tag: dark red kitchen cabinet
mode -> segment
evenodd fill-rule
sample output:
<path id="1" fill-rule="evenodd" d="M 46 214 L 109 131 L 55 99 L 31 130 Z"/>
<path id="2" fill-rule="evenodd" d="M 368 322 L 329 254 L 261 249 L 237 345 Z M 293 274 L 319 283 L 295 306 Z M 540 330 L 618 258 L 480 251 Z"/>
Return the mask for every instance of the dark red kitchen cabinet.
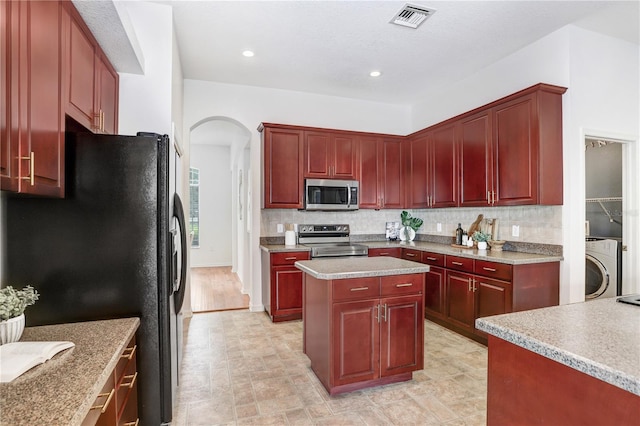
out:
<path id="1" fill-rule="evenodd" d="M 3 22 L 3 87 L 6 91 L 3 96 L 2 161 L 1 189 L 22 193 L 64 197 L 64 117 L 58 89 L 61 79 L 62 37 L 62 6 L 59 2 L 38 1 L 22 2 L 2 2 Z"/>
<path id="2" fill-rule="evenodd" d="M 385 312 L 385 321 L 380 323 L 380 376 L 383 377 L 396 374 L 407 373 L 423 368 L 424 356 L 423 332 L 424 328 L 424 312 L 422 295 L 410 295 L 410 296 L 382 298 L 380 302 Z"/>
<path id="3" fill-rule="evenodd" d="M 491 125 L 492 119 L 491 110 L 486 110 L 461 120 L 460 126 L 459 163 L 461 185 L 460 194 L 460 207 L 485 206 L 489 205 L 492 188 L 492 176 Z"/>
<path id="4" fill-rule="evenodd" d="M 380 174 L 381 176 L 381 162 L 380 160 L 382 148 L 382 139 L 375 137 L 370 137 L 362 136 L 359 138 L 358 161 L 360 192 L 360 200 L 359 207 L 362 209 L 381 209 L 381 198 L 382 188 Z"/>
<path id="5" fill-rule="evenodd" d="M 458 125 L 454 123 L 437 127 L 432 132 L 429 153 L 429 165 L 428 186 L 430 194 L 430 199 L 429 206 L 438 208 L 447 207 L 455 207 L 458 203 L 458 185 L 457 162 L 456 152 L 457 146 L 457 133 Z"/>
<path id="6" fill-rule="evenodd" d="M 303 208 L 303 131 L 278 125 L 264 124 L 258 129 L 262 131 L 264 154 L 264 208 Z"/>
<path id="7" fill-rule="evenodd" d="M 447 319 L 453 324 L 469 332 L 474 332 L 474 306 L 473 275 L 467 273 L 450 270 L 446 271 L 446 280 L 447 302 L 446 311 Z"/>
<path id="8" fill-rule="evenodd" d="M 119 77 L 107 59 L 100 53 L 96 58 L 97 90 L 95 111 L 98 113 L 97 128 L 97 132 L 108 134 L 117 134 L 118 130 L 118 95 Z"/>
<path id="9" fill-rule="evenodd" d="M 394 209 L 404 208 L 404 180 L 403 173 L 404 171 L 402 157 L 402 139 L 392 139 L 383 139 L 382 146 L 381 170 L 382 174 L 381 187 L 382 191 L 381 198 L 381 208 Z"/>
<path id="10" fill-rule="evenodd" d="M 473 286 L 473 290 L 475 294 L 475 311 L 474 320 L 477 318 L 512 312 L 512 282 L 501 281 L 480 276 L 475 276 Z M 475 333 L 487 336 L 486 333 L 476 329 Z"/>
<path id="11" fill-rule="evenodd" d="M 425 274 L 425 314 L 427 317 L 432 316 L 443 318 L 445 317 L 445 294 L 446 290 L 445 285 L 445 269 L 440 267 L 430 266 L 430 271 Z"/>
<path id="12" fill-rule="evenodd" d="M 430 143 L 429 138 L 430 134 L 422 133 L 412 137 L 407 141 L 408 157 L 409 166 L 408 167 L 408 193 L 407 208 L 425 208 L 430 207 L 430 190 L 428 186 L 429 182 L 429 161 L 431 157 L 429 154 L 429 149 Z"/>
<path id="13" fill-rule="evenodd" d="M 399 247 L 393 247 L 391 248 L 369 248 L 368 253 L 368 257 L 382 257 L 386 256 L 390 257 L 401 258 L 402 256 L 402 249 Z"/>
<path id="14" fill-rule="evenodd" d="M 302 318 L 302 286 L 303 272 L 294 266 L 296 261 L 309 259 L 309 252 L 305 251 L 298 252 L 262 253 L 262 291 L 263 303 L 266 311 L 274 322 L 298 319 Z"/>
<path id="15" fill-rule="evenodd" d="M 356 164 L 357 160 L 356 149 L 356 137 L 348 133 L 338 133 L 315 131 L 305 131 L 305 141 L 304 154 L 305 158 L 304 177 L 313 178 L 356 179 Z"/>

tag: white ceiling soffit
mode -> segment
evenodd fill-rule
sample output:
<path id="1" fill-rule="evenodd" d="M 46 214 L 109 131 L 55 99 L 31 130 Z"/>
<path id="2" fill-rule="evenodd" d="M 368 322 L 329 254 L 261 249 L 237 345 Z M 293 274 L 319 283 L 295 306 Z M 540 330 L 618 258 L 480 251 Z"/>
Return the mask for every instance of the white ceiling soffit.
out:
<path id="1" fill-rule="evenodd" d="M 95 1 L 73 0 L 74 5 L 89 28 L 116 71 L 120 73 L 144 74 L 144 58 L 127 11 L 124 5 L 108 0 Z"/>
<path id="2" fill-rule="evenodd" d="M 390 23 L 416 29 L 435 12 L 435 10 L 407 3 L 392 19 Z"/>

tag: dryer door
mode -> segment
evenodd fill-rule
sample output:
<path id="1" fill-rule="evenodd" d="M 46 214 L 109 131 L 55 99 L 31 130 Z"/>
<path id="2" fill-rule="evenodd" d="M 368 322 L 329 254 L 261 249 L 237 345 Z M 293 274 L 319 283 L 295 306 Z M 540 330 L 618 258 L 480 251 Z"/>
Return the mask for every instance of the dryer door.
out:
<path id="1" fill-rule="evenodd" d="M 607 289 L 610 284 L 610 276 L 603 264 L 596 258 L 586 253 L 586 272 L 585 293 L 585 297 L 587 300 L 596 298 L 602 295 Z"/>

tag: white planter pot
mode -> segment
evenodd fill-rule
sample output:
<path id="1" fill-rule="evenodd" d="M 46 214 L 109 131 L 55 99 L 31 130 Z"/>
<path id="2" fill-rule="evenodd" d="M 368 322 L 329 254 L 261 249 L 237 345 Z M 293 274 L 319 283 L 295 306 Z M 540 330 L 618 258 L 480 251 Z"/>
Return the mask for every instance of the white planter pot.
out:
<path id="1" fill-rule="evenodd" d="M 15 342 L 19 340 L 24 330 L 25 326 L 25 317 L 23 313 L 19 316 L 0 322 L 0 344 Z"/>
<path id="2" fill-rule="evenodd" d="M 478 244 L 478 250 L 486 250 L 487 248 L 487 242 L 485 241 L 479 241 Z"/>

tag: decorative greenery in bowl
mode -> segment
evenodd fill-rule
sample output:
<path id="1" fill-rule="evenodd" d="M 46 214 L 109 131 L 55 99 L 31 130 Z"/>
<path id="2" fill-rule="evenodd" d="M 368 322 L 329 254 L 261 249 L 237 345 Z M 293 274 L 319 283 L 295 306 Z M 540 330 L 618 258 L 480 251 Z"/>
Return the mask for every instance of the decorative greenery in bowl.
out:
<path id="1" fill-rule="evenodd" d="M 491 237 L 491 234 L 480 231 L 476 231 L 472 236 L 472 240 L 479 242 L 486 242 L 490 241 Z"/>
<path id="2" fill-rule="evenodd" d="M 39 297 L 39 293 L 31 286 L 27 286 L 20 290 L 16 290 L 11 285 L 0 289 L 0 321 L 5 321 L 12 318 L 17 317 L 23 314 L 27 306 L 35 304 Z"/>

